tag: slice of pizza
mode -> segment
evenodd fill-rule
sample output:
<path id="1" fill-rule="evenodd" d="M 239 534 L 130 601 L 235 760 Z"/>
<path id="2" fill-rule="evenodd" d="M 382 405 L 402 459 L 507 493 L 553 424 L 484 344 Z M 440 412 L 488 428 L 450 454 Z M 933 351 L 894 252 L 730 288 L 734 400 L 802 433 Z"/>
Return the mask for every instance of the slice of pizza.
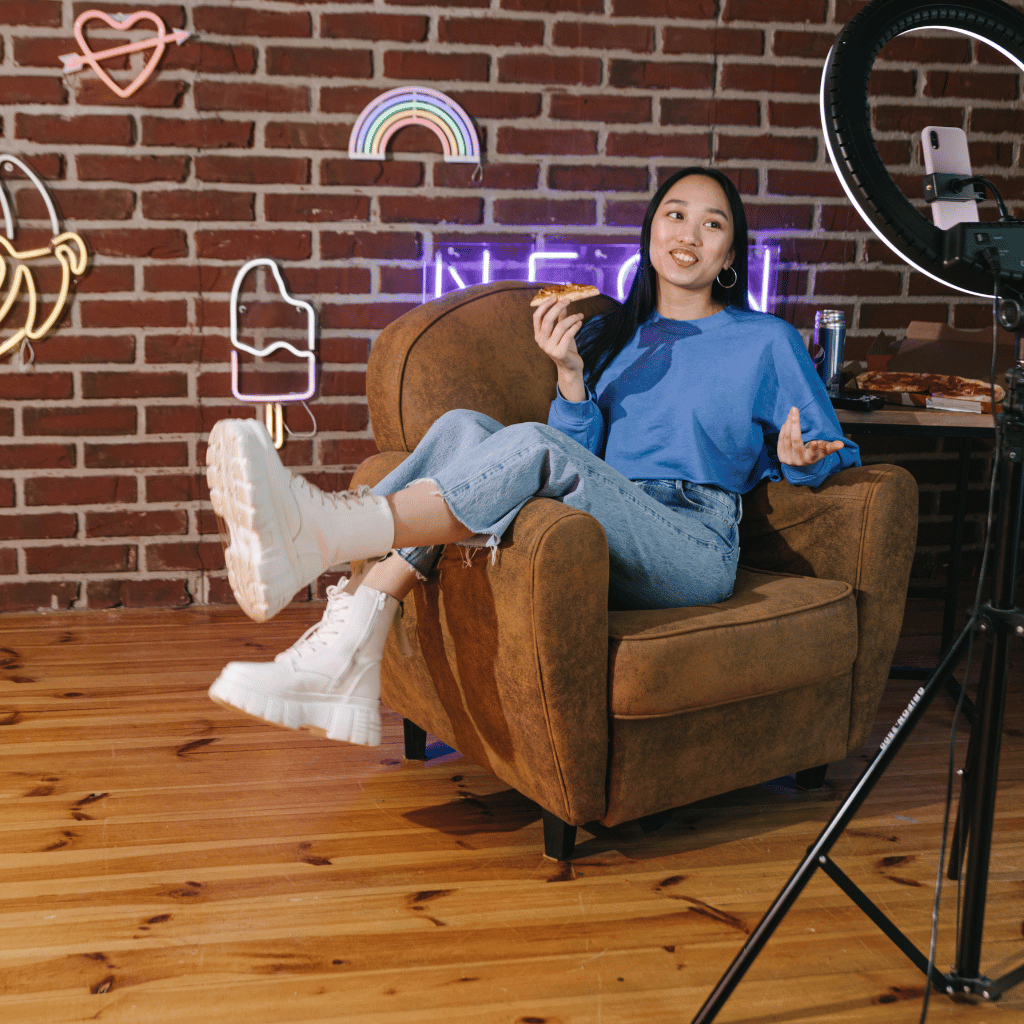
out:
<path id="1" fill-rule="evenodd" d="M 931 392 L 932 396 L 942 396 L 959 399 L 978 399 L 991 400 L 993 393 L 991 385 L 984 381 L 952 375 L 943 377 L 935 382 Z M 994 398 L 996 403 L 1002 402 L 1005 397 L 1005 389 L 996 383 L 994 391 Z"/>
<path id="2" fill-rule="evenodd" d="M 531 306 L 538 306 L 550 298 L 554 297 L 561 298 L 568 296 L 570 302 L 600 295 L 599 289 L 595 287 L 569 283 L 560 285 L 549 285 L 542 288 L 538 291 L 531 301 Z"/>
<path id="3" fill-rule="evenodd" d="M 857 376 L 855 380 L 856 386 L 861 390 L 875 392 L 928 394 L 930 388 L 929 375 L 920 373 L 888 371 L 868 371 Z"/>

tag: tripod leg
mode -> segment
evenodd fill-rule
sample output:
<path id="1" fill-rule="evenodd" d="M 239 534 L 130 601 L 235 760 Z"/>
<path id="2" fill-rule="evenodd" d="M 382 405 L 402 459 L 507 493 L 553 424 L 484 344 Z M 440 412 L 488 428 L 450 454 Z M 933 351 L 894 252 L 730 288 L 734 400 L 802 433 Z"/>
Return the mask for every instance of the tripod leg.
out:
<path id="1" fill-rule="evenodd" d="M 817 869 L 827 859 L 827 855 L 938 692 L 945 684 L 966 648 L 970 630 L 965 628 L 949 650 L 932 676 L 916 693 L 882 743 L 876 755 L 788 881 L 693 1020 L 693 1024 L 705 1024 L 713 1020 Z"/>
<path id="2" fill-rule="evenodd" d="M 969 794 L 968 854 L 964 886 L 964 899 L 955 970 L 960 978 L 978 978 L 996 794 L 1008 664 L 1008 635 L 1001 628 L 995 640 L 990 681 L 983 680 L 979 688 L 979 715 L 975 729 L 979 735 L 977 766 L 970 780 L 965 780 L 964 791 Z"/>
<path id="3" fill-rule="evenodd" d="M 1024 346 L 1017 334 L 1018 364 L 1007 373 L 1008 394 L 1002 419 L 999 451 L 1000 473 L 1006 473 L 1000 491 L 992 607 L 988 607 L 988 629 L 994 632 L 990 670 L 980 681 L 978 696 L 978 767 L 970 786 L 968 849 L 962 915 L 957 944 L 955 975 L 973 985 L 981 981 L 979 971 L 1005 700 L 1007 686 L 1009 630 L 1020 627 L 1020 616 L 1014 605 L 1024 504 L 1024 472 L 1021 464 L 1024 453 Z"/>
<path id="4" fill-rule="evenodd" d="M 966 845 L 966 815 L 969 811 L 968 798 L 971 782 L 977 772 L 979 764 L 979 749 L 982 731 L 979 724 L 971 731 L 964 763 L 956 821 L 950 846 L 950 855 L 947 870 L 947 879 L 956 880 L 960 877 L 964 849 Z M 981 679 L 990 678 L 992 663 L 992 644 L 988 643 L 985 648 L 981 670 Z"/>

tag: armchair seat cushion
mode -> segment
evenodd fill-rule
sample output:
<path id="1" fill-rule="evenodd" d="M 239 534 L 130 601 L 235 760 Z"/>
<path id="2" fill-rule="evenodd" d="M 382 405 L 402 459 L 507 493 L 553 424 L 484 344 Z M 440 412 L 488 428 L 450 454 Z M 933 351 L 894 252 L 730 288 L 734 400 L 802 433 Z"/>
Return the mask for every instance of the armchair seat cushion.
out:
<path id="1" fill-rule="evenodd" d="M 766 696 L 850 673 L 857 654 L 857 609 L 852 587 L 844 581 L 796 576 L 740 567 L 732 597 L 718 605 L 664 610 L 613 611 L 609 615 L 610 651 L 610 708 L 614 718 L 656 718 Z"/>

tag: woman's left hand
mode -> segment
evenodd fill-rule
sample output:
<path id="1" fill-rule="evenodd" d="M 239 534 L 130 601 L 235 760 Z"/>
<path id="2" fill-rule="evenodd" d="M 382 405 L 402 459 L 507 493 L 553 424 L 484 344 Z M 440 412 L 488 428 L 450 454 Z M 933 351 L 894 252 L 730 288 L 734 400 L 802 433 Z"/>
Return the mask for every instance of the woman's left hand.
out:
<path id="1" fill-rule="evenodd" d="M 797 407 L 792 407 L 786 420 L 779 433 L 777 449 L 778 457 L 781 463 L 792 466 L 805 466 L 813 464 L 844 447 L 844 442 L 840 440 L 833 441 L 813 440 L 806 442 L 802 440 L 799 412 Z"/>

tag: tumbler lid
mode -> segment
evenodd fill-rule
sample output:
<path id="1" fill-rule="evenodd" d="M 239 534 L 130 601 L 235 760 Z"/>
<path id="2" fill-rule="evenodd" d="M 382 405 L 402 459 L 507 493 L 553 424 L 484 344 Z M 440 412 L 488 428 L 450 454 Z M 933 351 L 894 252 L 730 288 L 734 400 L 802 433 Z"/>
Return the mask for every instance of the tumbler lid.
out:
<path id="1" fill-rule="evenodd" d="M 845 314 L 843 310 L 829 309 L 824 309 L 816 312 L 815 317 L 815 326 L 834 327 L 845 326 Z"/>

